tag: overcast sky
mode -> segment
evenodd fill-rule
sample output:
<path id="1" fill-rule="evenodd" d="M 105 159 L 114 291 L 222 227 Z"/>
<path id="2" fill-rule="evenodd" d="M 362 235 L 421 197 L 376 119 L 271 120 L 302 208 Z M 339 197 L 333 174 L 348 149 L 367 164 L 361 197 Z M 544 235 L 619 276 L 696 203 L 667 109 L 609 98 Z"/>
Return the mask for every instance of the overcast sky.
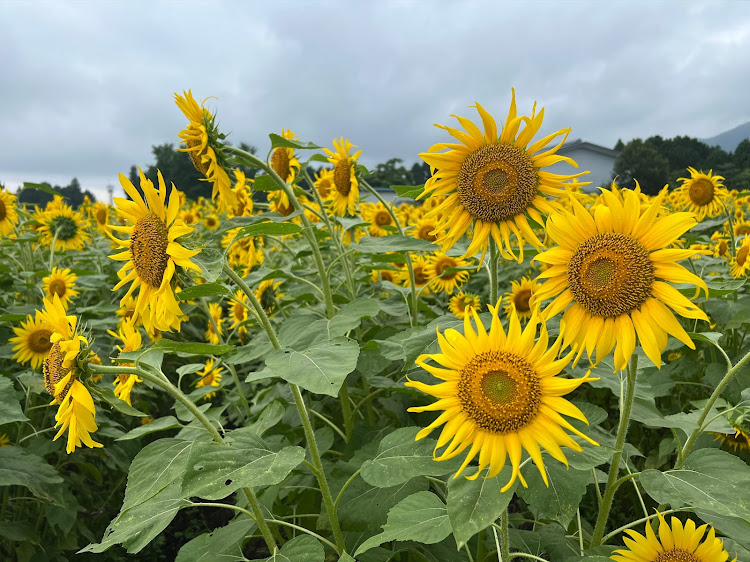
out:
<path id="1" fill-rule="evenodd" d="M 345 136 L 362 149 L 366 166 L 398 156 L 410 164 L 430 145 L 446 137 L 433 123 L 451 123 L 450 113 L 474 117 L 476 112 L 466 108 L 477 100 L 501 122 L 507 113 L 511 87 L 516 87 L 519 112 L 529 112 L 534 99 L 546 107 L 544 131 L 571 126 L 572 136 L 607 146 L 636 137 L 686 135 L 708 138 L 750 120 L 750 2 L 582 2 L 568 0 L 515 2 L 205 2 L 28 2 L 0 0 L 0 180 L 13 188 L 25 181 L 45 181 L 65 185 L 76 175 L 84 187 L 100 194 L 133 164 L 152 164 L 151 145 L 174 142 L 186 121 L 173 101 L 173 92 L 191 88 L 197 99 L 215 95 L 208 103 L 235 144 L 244 141 L 268 150 L 268 133 L 289 127 L 303 139 L 330 146 L 333 137 Z"/>

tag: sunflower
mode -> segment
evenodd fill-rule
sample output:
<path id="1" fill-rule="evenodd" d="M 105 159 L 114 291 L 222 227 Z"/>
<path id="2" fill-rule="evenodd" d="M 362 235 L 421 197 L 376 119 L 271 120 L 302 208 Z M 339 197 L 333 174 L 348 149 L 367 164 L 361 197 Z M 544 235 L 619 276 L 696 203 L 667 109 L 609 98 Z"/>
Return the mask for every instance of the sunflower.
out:
<path id="1" fill-rule="evenodd" d="M 460 319 L 464 319 L 469 313 L 470 315 L 472 309 L 477 310 L 480 306 L 480 300 L 478 295 L 467 293 L 461 291 L 449 299 L 449 310 L 454 316 Z"/>
<path id="2" fill-rule="evenodd" d="M 549 213 L 559 207 L 546 197 L 560 197 L 570 185 L 562 183 L 583 175 L 559 175 L 540 169 L 562 161 L 578 166 L 572 159 L 555 154 L 567 137 L 571 129 L 561 130 L 529 144 L 542 125 L 544 110 L 536 114 L 534 105 L 531 117 L 516 117 L 515 91 L 505 124 L 498 136 L 496 122 L 478 102 L 475 106 L 484 124 L 484 134 L 476 125 L 466 118 L 454 116 L 467 132 L 438 124 L 460 143 L 438 143 L 419 156 L 433 169 L 433 174 L 425 184 L 425 190 L 418 198 L 448 195 L 444 202 L 433 209 L 427 216 L 432 218 L 441 214 L 439 231 L 445 229 L 439 240 L 446 250 L 454 245 L 474 223 L 473 237 L 465 255 L 470 257 L 479 251 L 486 252 L 490 235 L 495 240 L 503 257 L 507 259 L 517 258 L 511 247 L 510 234 L 515 234 L 519 249 L 518 262 L 523 261 L 523 248 L 525 241 L 538 248 L 543 246 L 526 219 L 527 215 L 538 224 L 542 224 L 541 213 Z M 548 144 L 562 135 L 556 146 L 548 148 Z"/>
<path id="3" fill-rule="evenodd" d="M 507 453 L 512 467 L 511 478 L 501 491 L 507 490 L 517 478 L 526 486 L 526 482 L 520 472 L 522 450 L 526 449 L 547 485 L 548 480 L 541 453 L 541 446 L 555 459 L 568 465 L 560 445 L 581 452 L 581 446 L 565 432 L 563 427 L 596 445 L 570 424 L 561 414 L 589 423 L 584 414 L 575 406 L 562 397 L 591 379 L 588 374 L 580 379 L 564 379 L 556 377 L 569 362 L 574 352 L 556 360 L 562 341 L 559 336 L 549 350 L 546 326 L 542 322 L 539 339 L 535 341 L 539 320 L 535 316 L 522 332 L 517 314 L 510 317 L 507 335 L 500 322 L 497 307 L 489 306 L 492 316 L 491 328 L 488 334 L 476 311 L 471 309 L 477 332 L 472 327 L 468 313 L 464 318 L 464 335 L 452 329 L 437 333 L 441 353 L 421 356 L 415 362 L 443 382 L 432 386 L 411 380 L 405 384 L 439 399 L 432 405 L 408 408 L 410 412 L 444 411 L 437 419 L 417 434 L 417 441 L 445 423 L 436 446 L 435 460 L 441 461 L 456 457 L 470 446 L 469 452 L 454 477 L 458 477 L 478 454 L 478 472 L 467 478 L 475 479 L 489 466 L 489 478 L 497 476 L 504 466 Z M 426 364 L 428 358 L 442 367 Z M 447 445 L 439 456 L 437 450 Z"/>
<path id="4" fill-rule="evenodd" d="M 162 331 L 178 330 L 183 315 L 175 297 L 171 283 L 177 266 L 201 272 L 199 267 L 190 260 L 200 250 L 188 250 L 175 241 L 178 237 L 194 231 L 177 218 L 179 212 L 178 197 L 174 191 L 170 194 L 169 203 L 165 205 L 167 189 L 162 176 L 158 171 L 159 191 L 152 184 L 139 169 L 141 188 L 146 198 L 147 204 L 125 175 L 120 174 L 120 182 L 132 200 L 115 198 L 118 214 L 129 222 L 129 226 L 109 226 L 113 230 L 131 235 L 127 240 L 114 239 L 118 245 L 127 250 L 110 256 L 114 260 L 127 262 L 118 272 L 120 281 L 112 290 L 117 290 L 132 281 L 131 285 L 121 302 L 121 306 L 136 288 L 140 287 L 134 314 L 134 321 L 141 319 L 148 332 L 155 328 Z"/>
<path id="5" fill-rule="evenodd" d="M 532 309 L 530 301 L 541 285 L 537 282 L 526 277 L 522 277 L 520 281 L 512 281 L 511 286 L 511 291 L 505 294 L 504 298 L 506 302 L 505 309 L 505 315 L 510 317 L 514 310 L 521 319 L 528 320 L 532 315 Z"/>
<path id="6" fill-rule="evenodd" d="M 707 174 L 700 172 L 694 168 L 688 166 L 691 178 L 677 178 L 684 183 L 674 192 L 681 207 L 695 213 L 700 221 L 707 217 L 714 217 L 721 213 L 724 209 L 722 201 L 728 197 L 728 193 L 722 182 L 724 177 L 712 174 L 712 170 Z"/>
<path id="7" fill-rule="evenodd" d="M 116 314 L 123 322 L 129 320 L 133 317 L 136 307 L 137 301 L 132 295 L 128 295 L 122 299 L 120 303 L 120 307 L 117 309 Z"/>
<path id="8" fill-rule="evenodd" d="M 331 199 L 331 203 L 334 213 L 339 216 L 345 216 L 346 214 L 355 215 L 359 196 L 358 181 L 356 175 L 356 163 L 361 154 L 361 150 L 351 155 L 349 154 L 353 146 L 348 139 L 341 138 L 333 141 L 335 152 L 326 148 L 322 149 L 329 155 L 328 161 L 334 165 L 333 174 L 333 191 Z"/>
<path id="9" fill-rule="evenodd" d="M 248 297 L 242 290 L 236 290 L 234 297 L 234 303 L 230 309 L 230 318 L 231 322 L 230 329 L 237 329 L 237 333 L 240 340 L 244 342 L 244 338 L 247 332 L 247 328 L 244 324 L 248 319 Z"/>
<path id="10" fill-rule="evenodd" d="M 220 225 L 219 217 L 215 214 L 211 214 L 203 219 L 203 224 L 205 228 L 211 231 L 217 230 Z"/>
<path id="11" fill-rule="evenodd" d="M 659 367 L 661 363 L 661 353 L 666 347 L 669 333 L 694 350 L 694 343 L 666 305 L 685 318 L 708 320 L 706 314 L 667 282 L 692 283 L 708 292 L 705 282 L 675 262 L 695 255 L 695 250 L 667 248 L 696 223 L 693 213 L 680 212 L 658 217 L 666 192 L 662 191 L 645 210 L 641 208 L 638 194 L 630 190 L 621 190 L 619 194 L 602 189 L 607 205 L 595 206 L 594 216 L 571 197 L 573 212 L 565 211 L 552 215 L 546 222 L 547 235 L 557 246 L 533 258 L 549 266 L 537 279 L 547 279 L 537 291 L 531 302 L 532 307 L 551 297 L 556 297 L 544 310 L 545 319 L 565 310 L 560 326 L 567 345 L 577 345 L 579 358 L 585 347 L 590 359 L 595 348 L 597 362 L 607 356 L 617 343 L 614 358 L 615 370 L 624 369 L 632 354 L 638 338 L 645 353 Z"/>
<path id="12" fill-rule="evenodd" d="M 82 250 L 85 244 L 90 241 L 90 234 L 82 228 L 86 223 L 82 214 L 74 210 L 63 202 L 61 197 L 57 196 L 47 206 L 44 212 L 40 213 L 38 218 L 40 225 L 37 229 L 41 243 L 45 246 L 50 246 L 54 243 L 54 251 L 75 250 Z"/>
<path id="13" fill-rule="evenodd" d="M 283 294 L 278 292 L 278 288 L 282 285 L 282 281 L 276 281 L 273 279 L 269 279 L 260 283 L 259 287 L 254 293 L 267 315 L 272 316 L 272 313 L 277 306 L 277 299 L 283 298 Z"/>
<path id="14" fill-rule="evenodd" d="M 427 276 L 433 279 L 431 285 L 436 292 L 444 292 L 452 296 L 454 290 L 459 287 L 467 281 L 469 277 L 469 271 L 449 271 L 458 268 L 468 267 L 469 263 L 463 259 L 449 256 L 441 252 L 437 252 L 429 261 L 427 268 Z"/>
<path id="15" fill-rule="evenodd" d="M 58 296 L 54 294 L 54 301 L 44 299 L 44 309 L 41 313 L 42 318 L 51 328 L 53 332 L 50 338 L 52 345 L 49 352 L 43 363 L 43 371 L 46 391 L 54 397 L 53 404 L 58 403 L 59 407 L 55 417 L 57 423 L 54 427 L 61 427 L 53 440 L 57 440 L 67 429 L 68 433 L 66 452 L 70 453 L 83 444 L 92 448 L 103 446 L 92 440 L 90 434 L 98 429 L 95 420 L 96 412 L 94 402 L 88 390 L 79 379 L 79 372 L 75 360 L 81 352 L 81 343 L 87 345 L 86 339 L 76 332 L 77 320 L 76 316 L 68 316 Z"/>
<path id="16" fill-rule="evenodd" d="M 28 315 L 26 321 L 21 321 L 21 326 L 12 328 L 16 336 L 9 339 L 9 343 L 13 343 L 17 344 L 12 350 L 16 352 L 13 358 L 20 364 L 30 362 L 32 369 L 38 369 L 47 356 L 52 346 L 50 339 L 52 335 L 52 327 L 48 325 L 39 311 L 36 311 L 35 317 Z"/>
<path id="17" fill-rule="evenodd" d="M 314 186 L 317 190 L 322 201 L 326 201 L 331 198 L 334 186 L 334 170 L 326 168 L 321 168 L 319 172 L 315 176 Z"/>
<path id="18" fill-rule="evenodd" d="M 64 307 L 67 309 L 70 299 L 78 296 L 79 292 L 74 289 L 78 277 L 68 269 L 61 270 L 54 266 L 49 277 L 43 277 L 43 288 L 47 298 L 51 300 L 54 294 L 58 295 Z"/>
<path id="19" fill-rule="evenodd" d="M 206 340 L 213 344 L 219 344 L 220 338 L 224 334 L 223 329 L 223 310 L 220 304 L 214 303 L 209 303 L 209 312 L 213 321 L 208 320 L 207 329 L 205 336 Z M 214 330 L 214 322 L 216 326 Z"/>
<path id="20" fill-rule="evenodd" d="M 221 382 L 223 369 L 219 367 L 214 368 L 215 359 L 211 358 L 206 361 L 204 369 L 196 373 L 197 376 L 201 377 L 196 384 L 196 388 L 207 386 L 219 387 Z M 209 400 L 216 396 L 216 392 L 210 392 L 204 396 L 204 400 Z"/>
<path id="21" fill-rule="evenodd" d="M 107 232 L 107 226 L 109 215 L 109 205 L 102 202 L 97 202 L 90 210 L 91 217 L 93 218 L 96 227 L 101 233 L 106 234 Z"/>
<path id="22" fill-rule="evenodd" d="M 199 221 L 200 217 L 195 208 L 189 207 L 180 213 L 180 218 L 187 226 L 191 226 L 195 224 Z"/>
<path id="23" fill-rule="evenodd" d="M 399 283 L 404 273 L 399 270 L 393 269 L 381 269 L 379 270 L 371 270 L 371 279 L 373 283 L 380 281 L 387 281 L 395 284 Z"/>
<path id="24" fill-rule="evenodd" d="M 715 436 L 715 440 L 719 440 L 721 444 L 731 446 L 735 452 L 739 449 L 740 451 L 745 450 L 750 451 L 750 433 L 745 429 L 737 425 L 733 425 L 735 432 L 734 434 L 731 433 L 727 434 L 723 433 L 711 432 Z"/>
<path id="25" fill-rule="evenodd" d="M 369 223 L 368 232 L 370 236 L 377 237 L 387 236 L 390 232 L 384 228 L 387 227 L 395 228 L 393 218 L 382 202 L 372 204 L 368 203 L 362 203 L 362 216 L 363 220 Z"/>
<path id="26" fill-rule="evenodd" d="M 4 186 L 0 183 L 0 236 L 6 236 L 13 231 L 15 226 L 18 222 L 18 217 L 16 207 L 16 196 L 12 193 L 6 190 Z"/>
<path id="27" fill-rule="evenodd" d="M 745 239 L 738 250 L 737 249 L 735 257 L 730 258 L 730 271 L 732 276 L 736 278 L 747 276 L 750 269 L 750 260 L 748 256 L 750 252 L 750 239 Z"/>
<path id="28" fill-rule="evenodd" d="M 429 294 L 429 288 L 428 286 L 434 278 L 434 269 L 430 269 L 430 260 L 422 256 L 418 256 L 412 255 L 412 265 L 416 287 L 421 290 L 424 294 Z M 408 273 L 403 275 L 402 280 L 405 286 L 410 286 L 411 282 L 410 277 Z"/>
<path id="29" fill-rule="evenodd" d="M 286 183 L 291 184 L 294 180 L 301 167 L 300 163 L 295 156 L 293 148 L 281 147 L 276 147 L 273 151 L 271 157 L 271 167 Z M 299 140 L 297 135 L 290 130 L 282 128 L 282 138 L 289 140 Z"/>
<path id="30" fill-rule="evenodd" d="M 238 169 L 234 169 L 235 183 L 234 192 L 237 198 L 237 204 L 232 210 L 233 215 L 237 217 L 244 216 L 250 216 L 253 214 L 254 204 L 252 197 L 252 193 L 249 186 L 255 180 L 251 179 L 247 179 L 244 173 Z"/>
<path id="31" fill-rule="evenodd" d="M 0 447 L 4 447 L 10 445 L 11 441 L 9 436 L 7 434 L 3 433 L 4 434 L 0 434 Z"/>
<path id="32" fill-rule="evenodd" d="M 418 219 L 413 228 L 412 235 L 415 238 L 426 240 L 430 242 L 434 242 L 439 238 L 438 221 L 433 218 L 421 217 L 423 218 Z"/>
<path id="33" fill-rule="evenodd" d="M 671 529 L 662 515 L 658 513 L 659 521 L 658 540 L 650 524 L 645 525 L 646 537 L 630 529 L 624 531 L 631 537 L 622 539 L 628 548 L 613 551 L 611 558 L 617 562 L 725 562 L 729 559 L 729 555 L 723 548 L 723 541 L 715 537 L 715 530 L 706 524 L 696 527 L 694 520 L 688 519 L 684 525 L 674 516 L 671 520 Z M 701 542 L 705 533 L 705 540 Z"/>
<path id="34" fill-rule="evenodd" d="M 117 346 L 118 351 L 121 353 L 136 351 L 142 348 L 142 336 L 138 329 L 136 329 L 132 321 L 125 321 L 120 324 L 117 334 L 109 329 L 108 334 L 121 340 L 125 347 Z M 116 396 L 131 406 L 131 400 L 130 396 L 135 383 L 143 382 L 141 378 L 133 374 L 119 374 L 113 382 L 115 396 Z M 125 366 L 132 366 L 132 362 L 118 362 L 118 365 Z"/>
<path id="35" fill-rule="evenodd" d="M 718 231 L 717 231 L 712 234 L 711 238 L 713 249 L 713 256 L 725 258 L 729 256 L 729 251 L 730 243 L 728 239 L 720 235 Z"/>
<path id="36" fill-rule="evenodd" d="M 244 271 L 243 276 L 247 274 L 250 270 L 264 262 L 265 256 L 262 245 L 262 238 L 258 237 L 244 237 L 234 242 L 235 237 L 240 230 L 240 227 L 228 230 L 222 238 L 222 247 L 227 248 L 227 256 L 228 264 L 233 268 L 237 270 L 241 269 Z"/>

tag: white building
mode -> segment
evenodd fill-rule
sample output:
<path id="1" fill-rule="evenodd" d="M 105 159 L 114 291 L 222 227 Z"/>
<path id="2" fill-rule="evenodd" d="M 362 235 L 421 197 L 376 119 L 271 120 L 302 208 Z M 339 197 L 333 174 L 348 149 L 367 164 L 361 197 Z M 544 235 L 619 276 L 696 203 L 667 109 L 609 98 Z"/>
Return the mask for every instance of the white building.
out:
<path id="1" fill-rule="evenodd" d="M 620 151 L 577 139 L 565 143 L 556 153 L 573 159 L 578 165 L 577 169 L 565 162 L 560 162 L 545 168 L 545 171 L 560 174 L 573 174 L 587 170 L 591 173 L 581 177 L 580 181 L 592 182 L 589 186 L 584 187 L 585 191 L 592 191 L 599 187 L 609 187 L 613 177 L 614 163 Z"/>

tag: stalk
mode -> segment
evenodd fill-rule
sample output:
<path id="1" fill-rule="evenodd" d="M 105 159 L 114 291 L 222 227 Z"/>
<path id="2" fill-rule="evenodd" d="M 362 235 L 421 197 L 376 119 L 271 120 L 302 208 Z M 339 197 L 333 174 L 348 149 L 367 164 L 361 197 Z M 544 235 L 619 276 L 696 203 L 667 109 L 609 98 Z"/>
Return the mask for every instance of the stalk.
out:
<path id="1" fill-rule="evenodd" d="M 498 252 L 496 243 L 491 236 L 489 241 L 490 257 L 489 271 L 490 293 L 490 303 L 493 307 L 497 304 L 498 296 Z"/>

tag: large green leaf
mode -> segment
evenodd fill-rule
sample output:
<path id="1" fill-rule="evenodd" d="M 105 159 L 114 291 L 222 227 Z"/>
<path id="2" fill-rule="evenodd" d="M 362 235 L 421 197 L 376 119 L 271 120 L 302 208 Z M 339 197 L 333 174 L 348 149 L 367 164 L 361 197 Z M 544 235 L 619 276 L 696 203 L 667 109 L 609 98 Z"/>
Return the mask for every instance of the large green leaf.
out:
<path id="1" fill-rule="evenodd" d="M 437 442 L 433 439 L 427 438 L 415 441 L 416 435 L 421 428 L 415 427 L 399 428 L 386 436 L 380 443 L 377 454 L 374 458 L 363 463 L 361 469 L 361 476 L 368 483 L 374 486 L 384 488 L 398 485 L 416 476 L 439 476 L 458 470 L 463 460 L 459 458 L 439 462 L 433 459 L 433 452 Z"/>
<path id="2" fill-rule="evenodd" d="M 283 147 L 297 149 L 320 149 L 321 147 L 309 142 L 304 142 L 285 138 L 272 132 L 269 136 L 272 148 Z"/>
<path id="3" fill-rule="evenodd" d="M 359 326 L 363 318 L 375 316 L 380 310 L 380 301 L 370 298 L 360 298 L 342 306 L 335 316 L 330 319 L 320 319 L 304 309 L 295 313 L 283 323 L 279 332 L 279 338 L 283 346 L 297 350 L 302 349 L 321 341 L 331 340 L 337 337 L 344 336 L 351 330 Z"/>
<path id="4" fill-rule="evenodd" d="M 190 459 L 183 479 L 183 496 L 188 497 L 196 496 L 207 499 L 222 499 L 243 487 L 271 486 L 279 483 L 305 459 L 305 450 L 296 446 L 285 447 L 278 451 L 273 451 L 257 434 L 253 428 L 243 428 L 231 432 L 226 439 L 226 445 L 213 443 L 197 448 Z"/>
<path id="5" fill-rule="evenodd" d="M 203 276 L 207 282 L 215 282 L 221 274 L 224 262 L 224 256 L 222 252 L 213 248 L 204 248 L 198 255 L 192 258 L 193 262 L 200 267 Z"/>
<path id="6" fill-rule="evenodd" d="M 187 342 L 181 342 L 162 338 L 156 342 L 150 349 L 157 349 L 172 353 L 182 353 L 192 355 L 222 355 L 232 350 L 234 346 L 230 344 L 216 345 L 203 343 Z"/>
<path id="7" fill-rule="evenodd" d="M 364 237 L 360 243 L 351 245 L 351 248 L 363 253 L 368 253 L 379 254 L 391 252 L 414 251 L 430 252 L 434 251 L 438 248 L 429 241 L 401 235 L 391 235 L 383 237 Z"/>
<path id="8" fill-rule="evenodd" d="M 389 511 L 388 520 L 381 533 L 366 540 L 355 552 L 355 557 L 368 550 L 389 541 L 404 541 L 411 540 L 426 544 L 433 544 L 441 541 L 451 534 L 451 527 L 447 510 L 445 504 L 435 495 L 430 492 L 422 491 L 405 498 Z"/>
<path id="9" fill-rule="evenodd" d="M 242 551 L 242 541 L 255 527 L 255 522 L 245 516 L 209 533 L 205 533 L 191 540 L 180 548 L 175 562 L 230 562 L 234 560 L 245 560 Z"/>
<path id="10" fill-rule="evenodd" d="M 228 298 L 232 298 L 233 294 L 231 290 L 221 283 L 204 283 L 206 284 L 195 285 L 182 290 L 182 291 L 175 293 L 177 300 L 183 301 L 201 297 L 209 297 L 218 296 Z"/>
<path id="11" fill-rule="evenodd" d="M 161 431 L 179 428 L 183 427 L 181 423 L 173 416 L 166 416 L 157 419 L 147 424 L 138 426 L 117 439 L 117 441 L 123 441 L 135 439 L 149 434 Z"/>
<path id="12" fill-rule="evenodd" d="M 690 454 L 681 468 L 662 472 L 655 470 L 645 470 L 639 476 L 642 485 L 648 494 L 659 503 L 667 503 L 675 507 L 690 506 L 725 516 L 750 520 L 750 467 L 736 456 L 718 449 L 709 448 L 699 450 Z"/>
<path id="13" fill-rule="evenodd" d="M 27 452 L 20 447 L 10 445 L 0 448 L 0 487 L 4 486 L 19 485 L 29 488 L 36 497 L 47 500 L 52 499 L 45 489 L 45 485 L 62 483 L 63 479 L 58 474 L 54 467 L 49 465 L 42 457 Z"/>
<path id="14" fill-rule="evenodd" d="M 14 389 L 12 380 L 8 377 L 0 376 L 0 425 L 15 422 L 21 422 L 29 420 L 24 414 L 22 410 Z"/>
<path id="15" fill-rule="evenodd" d="M 587 486 L 590 476 L 590 471 L 577 470 L 573 468 L 567 469 L 564 465 L 553 459 L 549 458 L 545 461 L 549 483 L 549 488 L 545 485 L 536 467 L 530 467 L 526 477 L 528 488 L 518 489 L 518 495 L 530 505 L 539 519 L 553 519 L 558 521 L 566 528 L 576 513 Z"/>
<path id="16" fill-rule="evenodd" d="M 268 235 L 273 236 L 279 236 L 293 234 L 299 232 L 303 229 L 296 224 L 291 222 L 277 222 L 269 221 L 249 225 L 242 227 L 235 235 L 232 241 L 234 243 L 244 238 L 249 237 Z"/>
<path id="17" fill-rule="evenodd" d="M 325 553 L 322 545 L 315 539 L 308 535 L 301 535 L 284 544 L 280 551 L 268 558 L 261 560 L 257 560 L 254 562 L 324 562 L 325 558 Z"/>
<path id="18" fill-rule="evenodd" d="M 311 392 L 333 396 L 337 396 L 346 376 L 356 368 L 357 360 L 359 353 L 359 346 L 357 342 L 343 337 L 338 337 L 333 340 L 317 343 L 301 352 L 288 349 L 275 350 L 266 357 L 266 365 L 272 370 L 275 375 L 291 383 L 296 384 Z"/>
<path id="19" fill-rule="evenodd" d="M 420 195 L 424 192 L 424 184 L 419 185 L 392 185 L 390 186 L 396 193 L 399 197 L 416 199 Z"/>
<path id="20" fill-rule="evenodd" d="M 516 483 L 504 493 L 500 491 L 510 479 L 512 471 L 511 466 L 506 466 L 497 477 L 491 478 L 480 477 L 472 480 L 463 477 L 451 478 L 448 482 L 447 511 L 456 542 L 459 549 L 473 536 L 478 532 L 486 528 L 502 514 L 513 497 Z"/>

